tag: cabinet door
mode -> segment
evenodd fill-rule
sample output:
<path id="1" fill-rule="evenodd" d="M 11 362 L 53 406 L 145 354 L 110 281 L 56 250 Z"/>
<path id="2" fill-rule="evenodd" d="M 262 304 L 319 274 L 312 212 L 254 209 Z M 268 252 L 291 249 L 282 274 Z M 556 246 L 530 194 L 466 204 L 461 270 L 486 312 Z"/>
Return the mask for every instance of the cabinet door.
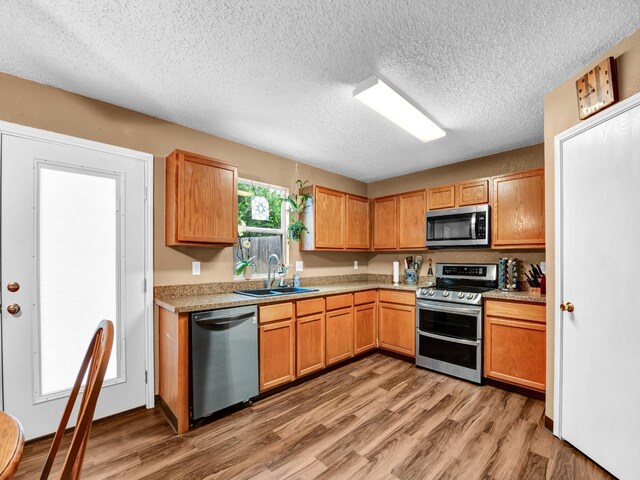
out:
<path id="1" fill-rule="evenodd" d="M 358 305 L 354 307 L 354 321 L 355 325 L 354 330 L 355 343 L 354 347 L 355 355 L 372 349 L 376 347 L 377 331 L 377 315 L 376 303 L 367 303 L 369 304 Z"/>
<path id="2" fill-rule="evenodd" d="M 379 327 L 378 327 L 380 347 L 389 350 L 411 356 L 415 355 L 416 316 L 415 315 L 415 307 L 383 303 L 379 303 Z"/>
<path id="3" fill-rule="evenodd" d="M 316 314 L 297 319 L 296 345 L 297 375 L 299 377 L 309 374 L 322 369 L 325 367 L 325 318 L 324 314 Z"/>
<path id="4" fill-rule="evenodd" d="M 347 194 L 322 187 L 316 187 L 315 190 L 314 206 L 315 210 L 315 244 L 316 248 L 341 249 L 345 247 L 345 205 L 346 195 Z"/>
<path id="5" fill-rule="evenodd" d="M 481 179 L 469 182 L 462 183 L 457 186 L 458 190 L 458 202 L 457 204 L 459 207 L 485 204 L 489 202 L 489 179 Z"/>
<path id="6" fill-rule="evenodd" d="M 295 345 L 295 332 L 294 321 L 291 319 L 286 321 L 276 322 L 260 326 L 259 331 L 260 361 L 260 391 L 264 391 L 282 384 L 287 383 L 295 379 L 295 357 L 294 353 Z"/>
<path id="7" fill-rule="evenodd" d="M 350 195 L 346 195 L 346 226 L 347 230 L 346 241 L 346 248 L 351 249 L 370 249 L 370 224 L 369 220 L 370 216 L 369 206 L 369 202 L 367 198 Z"/>
<path id="8" fill-rule="evenodd" d="M 449 186 L 445 186 L 434 188 L 428 190 L 428 206 L 429 210 L 434 210 L 438 209 L 451 208 L 455 207 L 455 188 L 454 184 Z"/>
<path id="9" fill-rule="evenodd" d="M 352 307 L 338 310 L 326 312 L 326 364 L 330 365 L 349 358 L 353 357 L 354 353 L 353 330 L 354 332 L 353 313 Z"/>
<path id="10" fill-rule="evenodd" d="M 167 245 L 194 244 L 230 245 L 235 243 L 237 236 L 237 168 L 212 159 L 181 151 L 176 151 L 167 158 L 166 221 L 167 221 L 166 240 Z"/>
<path id="11" fill-rule="evenodd" d="M 493 178 L 493 190 L 492 231 L 494 247 L 545 247 L 545 237 L 544 214 L 545 210 L 544 187 L 544 168 L 520 173 Z"/>
<path id="12" fill-rule="evenodd" d="M 405 193 L 398 196 L 398 248 L 425 248 L 426 244 L 426 191 L 421 191 Z"/>
<path id="13" fill-rule="evenodd" d="M 373 200 L 373 216 L 374 220 L 373 231 L 373 249 L 397 249 L 397 221 L 396 196 L 388 197 L 377 198 Z"/>
<path id="14" fill-rule="evenodd" d="M 516 320 L 485 315 L 485 358 L 484 373 L 487 377 L 543 392 L 545 391 L 545 372 L 546 336 L 544 323 Z"/>

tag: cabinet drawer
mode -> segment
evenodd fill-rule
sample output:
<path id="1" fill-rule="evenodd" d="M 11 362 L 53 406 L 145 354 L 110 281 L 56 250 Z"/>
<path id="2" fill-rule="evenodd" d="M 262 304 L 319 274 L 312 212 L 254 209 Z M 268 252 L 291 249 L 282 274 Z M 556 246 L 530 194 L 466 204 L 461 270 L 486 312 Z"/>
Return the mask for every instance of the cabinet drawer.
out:
<path id="1" fill-rule="evenodd" d="M 314 299 L 298 301 L 296 303 L 296 316 L 300 317 L 313 314 L 322 313 L 324 310 L 325 303 L 324 298 L 314 298 Z"/>
<path id="2" fill-rule="evenodd" d="M 485 311 L 486 315 L 495 317 L 512 318 L 514 319 L 541 322 L 545 323 L 546 319 L 546 306 L 542 304 L 531 304 L 519 302 L 514 302 L 495 300 L 486 300 L 485 305 Z"/>
<path id="3" fill-rule="evenodd" d="M 368 303 L 372 303 L 376 301 L 376 293 L 375 289 L 370 291 L 358 292 L 354 293 L 354 305 L 359 305 Z"/>
<path id="4" fill-rule="evenodd" d="M 416 302 L 416 296 L 414 292 L 410 291 L 384 290 L 380 290 L 379 294 L 379 298 L 380 302 L 394 303 L 399 304 L 414 306 Z"/>
<path id="5" fill-rule="evenodd" d="M 353 303 L 353 294 L 350 293 L 348 294 L 337 295 L 326 297 L 326 307 L 327 311 L 343 308 L 351 307 Z"/>
<path id="6" fill-rule="evenodd" d="M 272 305 L 262 306 L 259 309 L 259 321 L 261 324 L 264 323 L 279 320 L 290 319 L 293 315 L 293 305 L 292 301 L 287 303 L 284 303 Z"/>

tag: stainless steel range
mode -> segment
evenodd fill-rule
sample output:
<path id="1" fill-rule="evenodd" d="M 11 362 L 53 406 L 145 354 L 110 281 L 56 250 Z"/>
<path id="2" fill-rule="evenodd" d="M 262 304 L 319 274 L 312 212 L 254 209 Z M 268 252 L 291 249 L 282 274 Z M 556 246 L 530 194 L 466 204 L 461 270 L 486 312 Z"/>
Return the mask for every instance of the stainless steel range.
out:
<path id="1" fill-rule="evenodd" d="M 436 264 L 436 288 L 419 288 L 416 292 L 417 298 L 416 321 L 416 365 L 468 380 L 477 383 L 481 383 L 483 351 L 483 312 L 482 293 L 497 288 L 497 264 Z"/>

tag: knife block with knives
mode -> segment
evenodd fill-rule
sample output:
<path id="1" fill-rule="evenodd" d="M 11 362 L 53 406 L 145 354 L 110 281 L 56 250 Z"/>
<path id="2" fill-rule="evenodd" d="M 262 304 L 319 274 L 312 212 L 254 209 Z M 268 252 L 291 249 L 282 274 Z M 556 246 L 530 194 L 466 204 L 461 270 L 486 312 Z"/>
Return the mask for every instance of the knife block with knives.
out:
<path id="1" fill-rule="evenodd" d="M 544 294 L 546 294 L 546 277 L 541 268 L 539 264 L 530 264 L 531 268 L 528 272 L 524 272 L 525 275 L 530 288 L 529 289 L 531 296 L 535 297 L 539 297 Z"/>

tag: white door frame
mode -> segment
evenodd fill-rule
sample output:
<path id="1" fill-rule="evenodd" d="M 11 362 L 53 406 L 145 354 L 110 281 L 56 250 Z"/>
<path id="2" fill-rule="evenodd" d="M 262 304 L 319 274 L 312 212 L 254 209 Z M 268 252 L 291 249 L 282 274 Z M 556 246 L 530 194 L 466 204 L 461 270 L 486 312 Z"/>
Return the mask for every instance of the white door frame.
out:
<path id="1" fill-rule="evenodd" d="M 563 259 L 562 255 L 563 225 L 562 210 L 563 178 L 563 164 L 562 151 L 563 143 L 574 137 L 599 125 L 627 111 L 640 105 L 640 92 L 633 96 L 610 107 L 596 115 L 555 136 L 554 143 L 555 207 L 555 301 L 559 306 L 563 298 L 563 272 L 561 267 Z M 561 313 L 554 307 L 554 326 L 555 330 L 554 345 L 554 423 L 553 434 L 562 439 L 562 420 L 561 415 L 563 378 L 562 377 L 562 356 L 563 326 Z"/>
<path id="2" fill-rule="evenodd" d="M 154 158 L 152 154 L 92 141 L 12 123 L 0 121 L 0 143 L 2 134 L 8 134 L 24 138 L 60 144 L 124 156 L 144 162 L 145 172 L 145 287 L 145 369 L 147 373 L 146 384 L 146 408 L 153 408 L 155 404 L 154 339 L 153 276 L 153 172 Z M 0 410 L 4 410 L 3 372 L 2 357 L 2 337 L 0 328 Z M 2 291 L 0 287 L 0 302 L 2 298 Z"/>

